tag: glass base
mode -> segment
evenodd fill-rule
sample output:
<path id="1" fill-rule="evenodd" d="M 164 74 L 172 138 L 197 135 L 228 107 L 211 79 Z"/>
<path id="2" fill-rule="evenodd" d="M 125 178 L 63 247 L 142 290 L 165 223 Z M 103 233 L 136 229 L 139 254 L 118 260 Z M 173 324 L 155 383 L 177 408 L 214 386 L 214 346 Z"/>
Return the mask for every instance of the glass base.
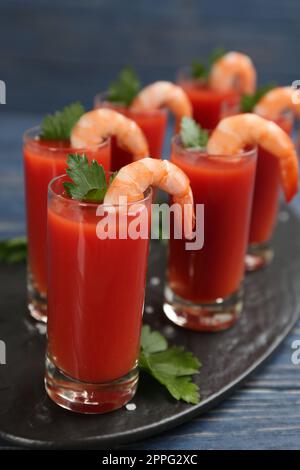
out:
<path id="1" fill-rule="evenodd" d="M 236 323 L 241 314 L 243 306 L 243 292 L 242 288 L 227 299 L 217 299 L 214 303 L 204 304 L 197 304 L 178 297 L 168 286 L 165 289 L 165 300 L 163 308 L 165 314 L 171 321 L 177 325 L 188 329 L 206 332 L 214 332 L 228 329 Z"/>
<path id="2" fill-rule="evenodd" d="M 28 309 L 30 314 L 32 318 L 38 321 L 45 323 L 47 322 L 47 299 L 45 295 L 39 292 L 36 286 L 32 275 L 29 269 L 28 271 L 27 280 Z"/>
<path id="3" fill-rule="evenodd" d="M 46 360 L 45 387 L 48 395 L 55 403 L 63 408 L 79 413 L 90 414 L 100 414 L 109 412 L 120 408 L 130 401 L 135 394 L 138 382 L 138 371 L 137 364 L 126 376 L 108 383 L 87 383 L 76 380 L 64 374 L 53 362 L 48 356 Z"/>
<path id="4" fill-rule="evenodd" d="M 269 243 L 262 244 L 249 244 L 248 251 L 245 258 L 245 266 L 247 272 L 251 272 L 256 271 L 268 265 L 272 262 L 274 256 L 274 252 Z"/>

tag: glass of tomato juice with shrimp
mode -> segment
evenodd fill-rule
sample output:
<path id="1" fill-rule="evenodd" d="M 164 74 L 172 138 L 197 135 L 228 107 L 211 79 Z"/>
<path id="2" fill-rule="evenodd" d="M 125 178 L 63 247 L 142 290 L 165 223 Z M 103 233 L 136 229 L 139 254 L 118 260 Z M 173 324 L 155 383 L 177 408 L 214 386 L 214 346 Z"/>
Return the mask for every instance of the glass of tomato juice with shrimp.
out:
<path id="1" fill-rule="evenodd" d="M 254 271 L 263 267 L 271 262 L 274 254 L 272 246 L 270 242 L 272 237 L 277 217 L 279 203 L 280 183 L 281 180 L 279 162 L 275 156 L 259 146 L 258 149 L 257 166 L 250 229 L 248 251 L 246 257 L 246 267 L 247 271 Z M 292 132 L 294 119 L 292 113 L 287 112 L 273 121 L 278 125 L 290 136 Z"/>
<path id="2" fill-rule="evenodd" d="M 223 92 L 212 90 L 206 82 L 205 80 L 192 77 L 191 72 L 189 67 L 185 67 L 178 71 L 177 83 L 181 86 L 188 96 L 191 102 L 193 109 L 193 119 L 205 129 L 214 129 L 222 118 L 227 116 L 236 114 L 239 112 L 241 95 L 238 91 L 234 90 Z"/>
<path id="3" fill-rule="evenodd" d="M 161 158 L 163 148 L 163 144 L 167 126 L 168 113 L 166 109 L 159 109 L 143 111 L 136 111 L 117 103 L 111 102 L 107 99 L 107 93 L 102 93 L 95 96 L 94 101 L 94 107 L 97 108 L 107 107 L 116 111 L 135 121 L 143 132 L 147 140 L 149 148 L 150 156 L 154 158 Z M 132 162 L 132 155 L 118 146 L 115 137 L 112 138 L 111 167 L 112 171 L 117 171 L 122 167 Z"/>
<path id="4" fill-rule="evenodd" d="M 147 190 L 141 200 L 119 206 L 82 202 L 69 198 L 65 193 L 63 183 L 70 180 L 66 175 L 53 179 L 49 186 L 48 221 L 48 342 L 45 383 L 47 392 L 51 399 L 59 405 L 70 410 L 83 413 L 104 413 L 121 407 L 131 399 L 137 387 L 138 375 L 137 369 L 146 277 L 149 236 L 130 237 L 130 224 L 142 219 L 150 224 L 150 213 L 152 197 L 151 188 Z"/>
<path id="5" fill-rule="evenodd" d="M 256 165 L 257 148 L 250 148 L 242 152 L 238 156 L 210 155 L 205 150 L 185 149 L 179 136 L 175 136 L 172 142 L 171 161 L 183 170 L 189 177 L 195 204 L 204 204 L 204 241 L 203 248 L 199 250 L 187 250 L 184 239 L 170 238 L 166 289 L 165 294 L 164 312 L 171 321 L 186 328 L 201 331 L 216 331 L 229 328 L 238 320 L 243 305 L 242 284 L 244 273 L 244 259 L 247 248 Z"/>
<path id="6" fill-rule="evenodd" d="M 69 141 L 42 140 L 40 137 L 41 131 L 40 127 L 36 127 L 25 132 L 23 139 L 24 144 L 23 149 L 24 158 L 25 192 L 27 223 L 28 247 L 28 275 L 27 279 L 28 299 L 28 306 L 31 316 L 37 320 L 46 322 L 47 318 L 47 194 L 48 184 L 54 177 L 65 173 L 67 165 L 67 157 L 69 153 L 85 153 L 89 160 L 95 159 L 104 166 L 105 170 L 110 170 L 110 141 L 108 140 L 99 145 L 86 149 L 72 149 Z"/>

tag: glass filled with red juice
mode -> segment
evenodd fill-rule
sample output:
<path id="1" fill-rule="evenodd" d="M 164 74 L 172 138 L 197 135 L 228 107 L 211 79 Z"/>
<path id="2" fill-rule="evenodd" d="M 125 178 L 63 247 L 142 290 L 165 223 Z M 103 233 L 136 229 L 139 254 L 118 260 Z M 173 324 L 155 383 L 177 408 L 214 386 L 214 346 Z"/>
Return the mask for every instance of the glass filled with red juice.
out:
<path id="1" fill-rule="evenodd" d="M 240 107 L 241 94 L 234 90 L 226 92 L 218 92 L 210 89 L 208 84 L 202 79 L 193 78 L 190 72 L 189 66 L 179 70 L 177 83 L 181 86 L 188 96 L 191 102 L 193 109 L 193 119 L 205 129 L 214 129 L 222 118 L 231 115 L 238 114 Z"/>
<path id="2" fill-rule="evenodd" d="M 86 154 L 89 160 L 94 159 L 103 165 L 106 171 L 110 169 L 110 140 L 106 141 L 100 145 L 93 148 L 76 150 L 72 149 L 68 141 L 46 141 L 39 138 L 41 128 L 37 127 L 25 132 L 23 152 L 24 156 L 25 190 L 28 244 L 28 276 L 27 280 L 28 292 L 28 306 L 31 316 L 37 320 L 42 321 L 47 321 L 47 198 L 48 184 L 54 177 L 65 173 L 67 165 L 67 154 L 77 152 Z"/>
<path id="3" fill-rule="evenodd" d="M 147 140 L 149 148 L 150 156 L 153 158 L 161 158 L 163 148 L 163 144 L 167 126 L 168 113 L 166 109 L 160 109 L 145 111 L 138 111 L 132 110 L 119 104 L 108 101 L 105 93 L 96 95 L 94 102 L 94 108 L 108 107 L 122 114 L 136 122 L 143 132 Z M 117 171 L 124 166 L 132 162 L 132 155 L 118 146 L 115 138 L 112 138 L 112 150 L 111 167 L 112 171 Z"/>
<path id="4" fill-rule="evenodd" d="M 228 328 L 236 322 L 242 310 L 242 284 L 244 273 L 244 259 L 247 247 L 256 167 L 256 148 L 251 148 L 236 156 L 208 155 L 205 151 L 186 149 L 182 146 L 181 139 L 177 135 L 172 142 L 171 160 L 183 170 L 189 177 L 195 204 L 204 204 L 204 244 L 201 250 L 186 250 L 185 240 L 170 238 L 168 266 L 164 310 L 168 318 L 178 325 L 194 330 L 205 331 L 215 331 Z"/>
<path id="5" fill-rule="evenodd" d="M 262 148 L 258 146 L 257 166 L 250 229 L 248 251 L 246 257 L 246 267 L 247 271 L 255 271 L 270 263 L 274 255 L 272 246 L 270 242 L 273 234 L 276 223 L 279 204 L 280 184 L 280 171 L 278 159 Z M 293 125 L 293 117 L 291 113 L 286 113 L 274 121 L 291 136 Z"/>
<path id="6" fill-rule="evenodd" d="M 67 176 L 55 178 L 49 185 L 48 222 L 48 347 L 46 363 L 46 390 L 51 399 L 62 407 L 78 412 L 87 413 L 104 413 L 121 407 L 131 399 L 137 387 L 138 375 L 137 365 L 138 359 L 146 277 L 149 236 L 149 231 L 141 237 L 131 237 L 130 226 L 142 218 L 150 227 L 150 214 L 152 195 L 151 189 L 147 190 L 142 200 L 123 206 L 108 206 L 76 201 L 65 196 L 63 182 L 68 180 Z M 114 218 L 106 225 L 107 214 L 112 214 Z M 103 231 L 109 231 L 110 236 L 106 237 Z M 120 218 L 120 214 L 127 215 L 126 219 Z M 134 209 L 138 206 L 138 212 Z"/>

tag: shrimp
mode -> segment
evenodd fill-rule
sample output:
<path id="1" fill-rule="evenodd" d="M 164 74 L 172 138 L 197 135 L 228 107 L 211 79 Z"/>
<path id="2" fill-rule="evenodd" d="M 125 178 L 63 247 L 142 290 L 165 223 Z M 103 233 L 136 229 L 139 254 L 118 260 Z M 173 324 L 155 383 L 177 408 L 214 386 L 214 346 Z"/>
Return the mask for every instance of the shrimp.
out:
<path id="1" fill-rule="evenodd" d="M 209 78 L 209 85 L 211 89 L 221 92 L 226 92 L 232 90 L 236 90 L 241 93 L 248 94 L 254 94 L 256 87 L 256 71 L 252 61 L 247 55 L 237 52 L 228 52 L 213 64 Z"/>
<path id="2" fill-rule="evenodd" d="M 265 94 L 256 105 L 254 109 L 255 113 L 263 117 L 270 119 L 275 119 L 279 117 L 281 113 L 287 110 L 291 111 L 300 119 L 300 103 L 296 104 L 293 100 L 293 95 L 296 91 L 291 87 L 276 87 Z"/>
<path id="3" fill-rule="evenodd" d="M 289 202 L 297 192 L 298 188 L 298 159 L 294 144 L 289 136 L 276 124 L 257 115 L 250 113 L 246 113 L 229 117 L 222 120 L 214 130 L 208 142 L 207 149 L 209 153 L 214 154 L 232 155 L 238 154 L 246 145 L 257 144 L 278 158 L 280 167 L 281 177 L 282 184 L 287 202 Z"/>
<path id="4" fill-rule="evenodd" d="M 193 196 L 189 180 L 185 173 L 174 164 L 166 160 L 160 160 L 149 158 L 145 158 L 135 162 L 131 163 L 121 168 L 109 187 L 104 199 L 104 204 L 114 205 L 118 205 L 121 197 L 127 197 L 127 202 L 134 202 L 142 199 L 146 190 L 150 186 L 158 187 L 173 196 L 173 200 L 181 206 L 184 219 L 184 224 L 185 234 L 187 238 L 192 238 L 193 234 L 194 217 Z"/>
<path id="5" fill-rule="evenodd" d="M 164 106 L 170 109 L 179 121 L 183 117 L 192 117 L 192 106 L 188 97 L 182 88 L 168 81 L 157 81 L 141 90 L 131 105 L 131 109 L 138 111 L 156 109 Z"/>
<path id="6" fill-rule="evenodd" d="M 149 155 L 148 145 L 145 137 L 138 125 L 134 121 L 111 109 L 101 108 L 85 113 L 74 126 L 71 133 L 71 144 L 73 148 L 83 148 L 101 143 L 107 136 L 116 136 L 118 145 L 124 149 L 132 153 L 135 160 L 142 158 Z"/>

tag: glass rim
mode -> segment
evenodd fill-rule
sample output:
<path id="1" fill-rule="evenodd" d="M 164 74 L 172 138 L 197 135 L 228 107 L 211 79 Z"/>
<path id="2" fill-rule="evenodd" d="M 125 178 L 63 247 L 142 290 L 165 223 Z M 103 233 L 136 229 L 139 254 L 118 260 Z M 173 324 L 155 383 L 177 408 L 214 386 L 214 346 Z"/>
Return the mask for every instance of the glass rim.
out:
<path id="1" fill-rule="evenodd" d="M 151 116 L 154 115 L 168 114 L 168 109 L 165 107 L 160 108 L 156 109 L 142 110 L 134 110 L 130 109 L 130 107 L 125 106 L 121 103 L 115 102 L 111 102 L 107 99 L 108 91 L 103 91 L 105 92 L 100 92 L 94 96 L 93 103 L 95 108 L 97 109 L 97 104 L 106 104 L 106 103 L 111 107 L 117 111 L 119 110 L 117 109 L 124 110 L 125 110 L 135 116 L 142 116 L 147 115 Z"/>
<path id="2" fill-rule="evenodd" d="M 240 96 L 240 94 L 236 89 L 232 89 L 225 91 L 219 91 L 211 89 L 207 78 L 197 78 L 192 76 L 191 70 L 191 66 L 186 65 L 181 67 L 177 70 L 176 77 L 176 83 L 182 86 L 185 82 L 191 84 L 195 84 L 200 88 L 201 86 L 201 91 L 223 98 Z"/>
<path id="3" fill-rule="evenodd" d="M 185 65 L 178 68 L 176 73 L 177 83 L 183 81 L 195 82 L 201 85 L 206 86 L 208 85 L 208 81 L 207 78 L 197 78 L 192 76 L 191 67 L 191 65 Z"/>
<path id="4" fill-rule="evenodd" d="M 223 154 L 211 154 L 207 152 L 206 148 L 202 149 L 195 148 L 186 148 L 182 145 L 180 136 L 181 135 L 177 134 L 172 137 L 171 142 L 172 146 L 176 146 L 182 153 L 186 153 L 188 155 L 195 155 L 199 157 L 206 158 L 215 159 L 213 158 L 230 160 L 231 161 L 237 159 L 256 156 L 257 154 L 258 145 L 251 145 L 249 149 L 243 150 L 235 155 Z"/>
<path id="5" fill-rule="evenodd" d="M 63 152 L 74 153 L 74 151 L 77 153 L 84 153 L 88 151 L 95 150 L 95 151 L 107 146 L 110 141 L 110 137 L 108 137 L 98 144 L 80 148 L 75 148 L 70 145 L 66 146 L 61 146 L 57 147 L 57 146 L 51 144 L 51 140 L 46 140 L 47 144 L 42 147 L 44 150 L 55 153 Z M 40 144 L 38 139 L 41 129 L 41 125 L 37 125 L 26 130 L 23 134 L 23 143 L 25 146 L 29 144 L 36 148 L 40 148 Z"/>
<path id="6" fill-rule="evenodd" d="M 116 208 L 125 207 L 131 206 L 135 204 L 145 203 L 152 197 L 153 191 L 150 185 L 144 193 L 144 197 L 140 199 L 135 201 L 131 201 L 125 204 L 107 204 L 96 202 L 86 202 L 64 197 L 63 195 L 56 192 L 53 187 L 56 183 L 58 183 L 64 179 L 68 178 L 68 182 L 70 179 L 67 174 L 63 174 L 53 178 L 48 185 L 48 197 L 52 197 L 65 202 L 72 205 L 77 206 L 84 208 L 90 207 L 95 208 L 99 206 L 104 207 L 112 207 Z M 110 175 L 114 173 L 110 171 L 107 171 L 104 173 Z"/>

